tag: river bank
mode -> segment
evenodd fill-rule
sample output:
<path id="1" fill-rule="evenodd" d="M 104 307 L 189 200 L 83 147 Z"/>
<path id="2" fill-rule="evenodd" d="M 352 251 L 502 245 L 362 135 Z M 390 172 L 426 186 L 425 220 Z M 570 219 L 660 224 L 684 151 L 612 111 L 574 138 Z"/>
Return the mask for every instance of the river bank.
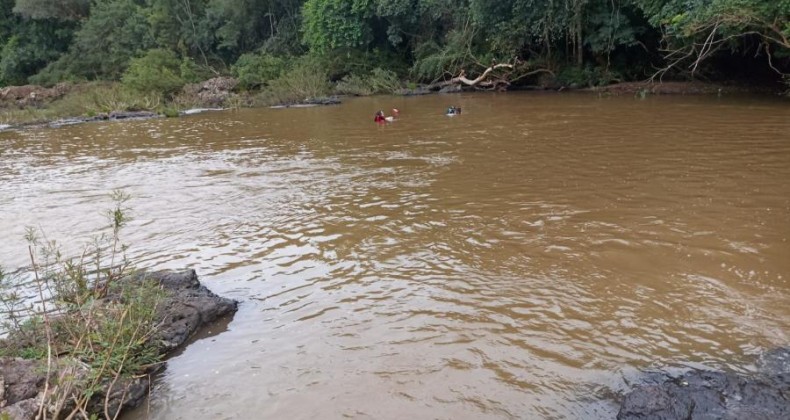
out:
<path id="1" fill-rule="evenodd" d="M 47 359 L 27 359 L 16 357 L 0 357 L 0 417 L 6 416 L 15 420 L 39 418 L 43 412 L 46 417 L 58 418 L 81 413 L 86 417 L 92 414 L 114 418 L 122 411 L 137 406 L 146 397 L 151 386 L 151 375 L 165 367 L 165 362 L 152 364 L 133 374 L 116 374 L 111 380 L 105 379 L 97 383 L 90 381 L 102 367 L 86 365 L 77 355 L 55 353 L 48 366 Z M 143 282 L 153 282 L 165 295 L 158 301 L 153 324 L 157 326 L 152 336 L 145 338 L 155 348 L 159 357 L 165 358 L 200 330 L 221 318 L 235 313 L 238 302 L 215 295 L 200 283 L 194 269 L 180 272 L 164 272 L 138 273 L 123 281 L 136 288 Z M 12 348 L 26 343 L 13 342 L 17 337 L 13 337 L 1 342 L 3 348 Z M 122 298 L 117 294 L 109 294 L 100 305 L 108 305 Z"/>
<path id="2" fill-rule="evenodd" d="M 318 106 L 339 104 L 346 95 L 332 95 L 306 98 L 302 100 L 280 100 L 264 97 L 262 93 L 234 91 L 239 81 L 229 77 L 219 77 L 185 87 L 181 95 L 169 101 L 128 92 L 114 84 L 59 85 L 49 88 L 31 85 L 0 88 L 0 131 L 20 129 L 53 128 L 83 123 L 105 121 L 134 120 L 191 115 L 202 112 L 229 109 L 264 107 L 281 108 Z M 626 82 L 591 88 L 576 88 L 561 86 L 538 86 L 515 89 L 550 92 L 589 92 L 601 95 L 630 95 L 643 97 L 647 95 L 722 95 L 750 93 L 767 95 L 776 94 L 773 90 L 761 87 L 751 87 L 739 85 L 726 85 L 695 81 L 691 82 Z M 441 89 L 431 90 L 425 87 L 399 89 L 391 94 L 398 96 L 412 96 L 459 93 L 475 89 L 458 85 L 451 85 Z"/>

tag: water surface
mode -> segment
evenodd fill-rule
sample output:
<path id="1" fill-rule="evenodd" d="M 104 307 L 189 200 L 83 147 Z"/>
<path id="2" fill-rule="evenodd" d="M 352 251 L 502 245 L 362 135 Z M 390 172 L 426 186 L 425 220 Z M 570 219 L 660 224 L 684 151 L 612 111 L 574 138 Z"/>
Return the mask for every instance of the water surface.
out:
<path id="1" fill-rule="evenodd" d="M 753 357 L 766 349 L 790 344 L 790 108 L 786 101 L 744 97 L 615 97 L 513 93 L 476 95 L 353 99 L 333 108 L 233 110 L 174 119 L 80 125 L 56 129 L 0 133 L 0 260 L 7 268 L 27 265 L 24 226 L 37 225 L 73 250 L 102 224 L 101 211 L 109 206 L 108 193 L 118 187 L 131 194 L 133 221 L 123 235 L 140 267 L 194 268 L 213 291 L 243 302 L 225 332 L 198 341 L 172 360 L 156 386 L 150 407 L 134 416 L 160 419 L 229 418 L 613 418 L 617 409 L 614 398 L 645 370 L 697 365 L 749 372 Z M 401 120 L 383 127 L 372 123 L 374 110 L 399 107 Z M 442 113 L 451 104 L 464 108 L 463 115 L 449 119 Z"/>

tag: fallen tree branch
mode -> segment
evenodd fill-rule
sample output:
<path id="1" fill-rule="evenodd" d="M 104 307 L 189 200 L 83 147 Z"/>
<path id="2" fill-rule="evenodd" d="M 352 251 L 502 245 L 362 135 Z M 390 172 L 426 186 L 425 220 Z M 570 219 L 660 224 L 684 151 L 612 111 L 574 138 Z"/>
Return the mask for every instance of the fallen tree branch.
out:
<path id="1" fill-rule="evenodd" d="M 506 68 L 511 70 L 514 68 L 514 64 L 505 63 L 501 63 L 489 67 L 479 76 L 474 79 L 467 78 L 464 70 L 461 70 L 459 75 L 448 80 L 443 81 L 431 84 L 426 87 L 429 90 L 437 90 L 447 86 L 461 84 L 472 87 L 489 87 L 501 84 L 510 84 L 504 80 L 495 81 L 487 80 L 492 72 L 497 69 Z"/>

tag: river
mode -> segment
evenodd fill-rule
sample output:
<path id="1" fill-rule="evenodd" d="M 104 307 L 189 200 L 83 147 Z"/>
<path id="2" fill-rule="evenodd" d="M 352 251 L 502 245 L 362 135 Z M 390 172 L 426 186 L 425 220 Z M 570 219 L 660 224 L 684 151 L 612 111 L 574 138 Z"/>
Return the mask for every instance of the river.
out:
<path id="1" fill-rule="evenodd" d="M 509 93 L 348 99 L 340 106 L 212 112 L 175 119 L 98 123 L 0 134 L 0 263 L 10 269 L 28 264 L 24 226 L 37 225 L 72 251 L 102 225 L 112 188 L 129 192 L 132 221 L 123 233 L 131 257 L 139 267 L 195 269 L 210 290 L 242 302 L 234 319 L 174 357 L 155 385 L 151 402 L 128 418 L 183 419 L 212 418 L 443 418 L 613 418 L 618 398 L 647 370 L 699 366 L 749 372 L 758 353 L 790 343 L 790 105 L 773 98 L 712 96 L 601 97 L 582 94 Z M 374 110 L 400 108 L 400 120 L 380 126 L 372 122 Z M 462 116 L 442 115 L 449 104 L 464 108 Z"/>

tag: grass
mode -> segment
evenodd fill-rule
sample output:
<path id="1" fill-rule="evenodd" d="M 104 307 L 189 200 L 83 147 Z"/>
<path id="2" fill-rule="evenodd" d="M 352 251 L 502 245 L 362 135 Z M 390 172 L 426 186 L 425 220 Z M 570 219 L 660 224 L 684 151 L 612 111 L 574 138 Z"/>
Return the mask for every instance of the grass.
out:
<path id="1" fill-rule="evenodd" d="M 53 101 L 39 106 L 31 106 L 21 109 L 14 107 L 0 107 L 0 124 L 20 125 L 44 123 L 55 120 L 72 117 L 89 117 L 120 111 L 151 111 L 170 117 L 178 116 L 178 110 L 206 106 L 194 95 L 182 92 L 170 98 L 158 93 L 144 93 L 128 89 L 116 82 L 91 82 L 73 86 L 64 96 Z M 327 67 L 320 62 L 306 58 L 297 61 L 256 93 L 233 94 L 226 101 L 225 106 L 232 108 L 300 103 L 318 98 L 324 98 L 336 93 L 362 96 L 394 92 L 403 86 L 394 72 L 378 68 L 365 75 L 352 74 L 335 84 L 330 82 Z"/>
<path id="2" fill-rule="evenodd" d="M 268 86 L 255 96 L 254 104 L 268 106 L 268 105 L 296 103 L 327 96 L 332 92 L 326 69 L 314 63 L 307 61 L 298 64 L 270 82 Z"/>
<path id="3" fill-rule="evenodd" d="M 401 88 L 401 84 L 397 76 L 394 72 L 379 68 L 375 68 L 368 76 L 360 76 L 356 74 L 351 74 L 345 77 L 336 84 L 335 89 L 338 93 L 343 94 L 359 96 L 366 96 L 376 94 L 391 94 Z"/>
<path id="4" fill-rule="evenodd" d="M 160 111 L 164 105 L 164 100 L 161 95 L 152 93 L 140 93 L 125 89 L 118 83 L 99 82 L 94 82 L 74 86 L 66 95 L 50 103 L 37 107 L 27 107 L 23 109 L 13 108 L 0 108 L 0 124 L 27 124 L 40 123 L 70 117 L 88 117 L 100 114 L 121 111 Z"/>
<path id="5" fill-rule="evenodd" d="M 157 331 L 156 318 L 158 307 L 164 293 L 156 282 L 144 280 L 132 281 L 127 279 L 134 271 L 125 254 L 126 247 L 120 243 L 120 231 L 128 221 L 128 210 L 123 206 L 129 197 L 117 190 L 112 196 L 114 207 L 107 212 L 108 225 L 84 250 L 79 257 L 65 258 L 56 244 L 35 228 L 27 228 L 31 269 L 27 279 L 0 271 L 0 307 L 3 313 L 0 331 L 6 335 L 0 346 L 0 355 L 40 360 L 46 367 L 47 379 L 40 409 L 49 413 L 43 417 L 57 418 L 79 416 L 93 409 L 101 389 L 122 379 L 145 373 L 160 362 L 161 355 L 157 344 L 151 339 Z M 119 413 L 109 413 L 106 399 L 101 414 L 113 419 Z M 23 298 L 22 294 L 35 295 L 37 299 Z"/>

